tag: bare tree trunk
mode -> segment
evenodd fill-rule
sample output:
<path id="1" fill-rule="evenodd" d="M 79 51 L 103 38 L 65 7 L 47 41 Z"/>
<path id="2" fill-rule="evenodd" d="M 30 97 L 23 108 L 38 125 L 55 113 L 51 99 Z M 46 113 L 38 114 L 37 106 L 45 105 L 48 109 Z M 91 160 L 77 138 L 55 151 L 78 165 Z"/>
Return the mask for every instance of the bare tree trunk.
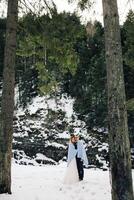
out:
<path id="1" fill-rule="evenodd" d="M 132 180 L 131 163 L 130 146 L 128 133 L 127 116 L 125 101 L 124 77 L 123 73 L 122 54 L 120 34 L 119 20 L 117 4 L 117 0 L 102 0 L 103 4 L 103 15 L 104 19 L 105 37 L 106 62 L 107 68 L 107 73 L 108 95 L 108 109 L 109 125 L 109 129 L 110 137 L 109 135 L 110 157 L 110 164 L 112 179 L 112 200 L 134 200 L 133 193 Z"/>
<path id="2" fill-rule="evenodd" d="M 7 19 L 6 40 L 5 48 L 4 63 L 3 82 L 2 103 L 1 107 L 1 111 L 0 138 L 0 193 L 11 193 L 11 166 L 12 146 L 13 124 L 14 99 L 14 90 L 15 80 L 14 76 L 15 72 L 14 72 L 16 49 L 16 33 L 17 29 L 18 13 L 18 0 L 8 0 L 8 10 Z"/>

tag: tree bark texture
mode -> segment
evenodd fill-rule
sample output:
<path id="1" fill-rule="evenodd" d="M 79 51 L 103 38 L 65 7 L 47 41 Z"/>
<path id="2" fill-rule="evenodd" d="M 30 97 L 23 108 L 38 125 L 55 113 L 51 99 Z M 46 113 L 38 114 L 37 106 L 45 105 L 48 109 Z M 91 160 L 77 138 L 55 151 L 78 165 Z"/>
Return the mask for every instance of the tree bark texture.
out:
<path id="1" fill-rule="evenodd" d="M 13 124 L 14 99 L 14 94 L 15 76 L 15 72 L 14 68 L 15 66 L 16 44 L 17 20 L 18 22 L 18 0 L 8 0 L 8 5 L 6 33 L 6 39 L 5 48 L 4 61 L 3 82 L 2 101 L 1 105 L 0 124 L 0 193 L 11 193 L 11 166 L 12 146 Z"/>
<path id="2" fill-rule="evenodd" d="M 112 185 L 112 200 L 134 200 L 133 193 L 132 179 L 131 164 L 130 145 L 128 132 L 127 117 L 126 107 L 125 100 L 126 99 L 125 94 L 124 79 L 123 68 L 122 55 L 121 42 L 120 33 L 119 18 L 118 13 L 117 0 L 102 0 L 103 6 L 104 30 L 105 28 L 105 45 L 106 57 L 107 75 L 108 97 L 108 109 L 109 131 L 109 144 L 110 158 L 110 162 Z"/>

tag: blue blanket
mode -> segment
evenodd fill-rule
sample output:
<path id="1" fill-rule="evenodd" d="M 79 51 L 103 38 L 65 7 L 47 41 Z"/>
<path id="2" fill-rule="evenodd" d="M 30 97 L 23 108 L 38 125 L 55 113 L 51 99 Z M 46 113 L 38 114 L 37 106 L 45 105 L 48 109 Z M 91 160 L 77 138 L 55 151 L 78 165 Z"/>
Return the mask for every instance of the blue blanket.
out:
<path id="1" fill-rule="evenodd" d="M 74 159 L 77 153 L 77 157 L 80 158 L 82 159 L 80 160 L 82 160 L 84 165 L 87 167 L 88 165 L 88 161 L 84 145 L 82 141 L 78 141 L 77 144 L 77 148 L 76 150 L 74 144 L 70 142 L 68 148 L 68 152 L 67 167 L 73 158 Z"/>

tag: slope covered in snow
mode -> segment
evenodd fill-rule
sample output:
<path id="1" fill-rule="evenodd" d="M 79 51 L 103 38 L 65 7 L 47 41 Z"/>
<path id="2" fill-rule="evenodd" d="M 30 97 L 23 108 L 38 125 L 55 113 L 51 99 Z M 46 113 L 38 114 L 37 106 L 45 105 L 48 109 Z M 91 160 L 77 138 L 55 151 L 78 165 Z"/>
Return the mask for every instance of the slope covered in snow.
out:
<path id="1" fill-rule="evenodd" d="M 17 107 L 14 118 L 14 129 L 13 150 L 13 154 L 17 164 L 22 164 L 27 165 L 58 164 L 62 161 L 66 160 L 67 150 L 68 143 L 71 131 L 74 132 L 80 133 L 85 142 L 85 144 L 87 151 L 90 165 L 95 165 L 99 167 L 107 168 L 108 165 L 105 160 L 108 150 L 108 146 L 103 136 L 107 137 L 107 133 L 102 133 L 100 129 L 98 133 L 99 134 L 98 138 L 94 137 L 94 134 L 88 131 L 84 122 L 78 119 L 76 115 L 73 110 L 74 99 L 73 99 L 65 94 L 63 94 L 61 95 L 54 97 L 46 96 L 38 96 L 32 99 L 32 102 L 24 109 L 21 107 Z M 94 129 L 94 133 L 97 133 L 97 129 Z M 39 154 L 43 156 L 38 157 Z M 102 138 L 102 141 L 99 139 Z"/>

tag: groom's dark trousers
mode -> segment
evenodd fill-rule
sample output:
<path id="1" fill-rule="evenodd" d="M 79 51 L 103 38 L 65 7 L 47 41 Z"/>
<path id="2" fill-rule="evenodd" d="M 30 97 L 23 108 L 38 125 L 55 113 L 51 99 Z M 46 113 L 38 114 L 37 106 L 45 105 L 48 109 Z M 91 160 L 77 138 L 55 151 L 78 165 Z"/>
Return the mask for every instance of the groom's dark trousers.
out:
<path id="1" fill-rule="evenodd" d="M 79 180 L 83 180 L 84 175 L 83 162 L 80 157 L 79 159 L 76 154 L 76 160 L 78 172 L 79 178 Z M 75 149 L 77 149 L 77 143 L 74 143 Z"/>
<path id="2" fill-rule="evenodd" d="M 84 175 L 83 162 L 80 157 L 79 159 L 76 154 L 76 160 L 78 172 L 79 176 L 79 180 L 83 180 Z"/>

